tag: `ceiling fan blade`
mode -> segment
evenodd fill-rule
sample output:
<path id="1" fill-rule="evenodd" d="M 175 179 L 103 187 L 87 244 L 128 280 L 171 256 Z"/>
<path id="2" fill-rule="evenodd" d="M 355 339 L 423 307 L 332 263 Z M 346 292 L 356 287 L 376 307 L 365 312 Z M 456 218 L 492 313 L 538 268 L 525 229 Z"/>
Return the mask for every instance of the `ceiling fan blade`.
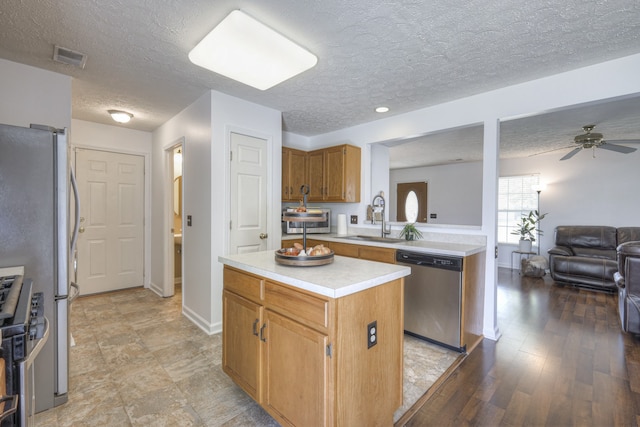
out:
<path id="1" fill-rule="evenodd" d="M 582 150 L 582 147 L 577 147 L 579 148 L 576 148 L 564 156 L 560 159 L 561 161 L 569 159 L 575 155 L 580 151 Z"/>
<path id="2" fill-rule="evenodd" d="M 627 144 L 640 143 L 640 139 L 631 139 L 627 140 L 610 140 L 602 141 L 608 144 L 613 144 L 611 143 L 618 144 Z"/>
<path id="3" fill-rule="evenodd" d="M 637 149 L 635 148 L 612 144 L 603 142 L 602 144 L 597 147 L 600 148 L 615 152 L 627 154 L 636 151 Z"/>
<path id="4" fill-rule="evenodd" d="M 566 149 L 574 147 L 574 145 L 569 145 L 571 146 L 567 146 L 553 149 L 540 152 L 528 155 L 528 157 L 531 157 L 548 153 Z"/>

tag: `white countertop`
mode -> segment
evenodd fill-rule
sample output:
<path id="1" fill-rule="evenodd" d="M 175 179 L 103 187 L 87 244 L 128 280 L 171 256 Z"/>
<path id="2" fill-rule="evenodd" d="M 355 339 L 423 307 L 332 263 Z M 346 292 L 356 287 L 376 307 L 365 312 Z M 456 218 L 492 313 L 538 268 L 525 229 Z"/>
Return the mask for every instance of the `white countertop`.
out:
<path id="1" fill-rule="evenodd" d="M 309 266 L 305 267 L 280 265 L 275 262 L 275 251 L 264 251 L 261 252 L 222 256 L 218 258 L 219 262 L 232 267 L 321 295 L 333 298 L 338 298 L 380 285 L 409 275 L 411 271 L 410 267 L 385 263 L 369 261 L 334 255 L 334 261 L 330 264 L 319 266 Z"/>
<path id="2" fill-rule="evenodd" d="M 418 240 L 397 242 L 395 241 L 385 242 L 361 240 L 351 240 L 339 235 L 333 233 L 331 234 L 307 234 L 307 239 L 311 239 L 369 246 L 384 247 L 429 254 L 440 255 L 460 256 L 463 257 L 486 251 L 485 245 L 442 242 L 423 240 Z M 302 234 L 290 235 L 282 234 L 282 240 L 302 239 Z"/>

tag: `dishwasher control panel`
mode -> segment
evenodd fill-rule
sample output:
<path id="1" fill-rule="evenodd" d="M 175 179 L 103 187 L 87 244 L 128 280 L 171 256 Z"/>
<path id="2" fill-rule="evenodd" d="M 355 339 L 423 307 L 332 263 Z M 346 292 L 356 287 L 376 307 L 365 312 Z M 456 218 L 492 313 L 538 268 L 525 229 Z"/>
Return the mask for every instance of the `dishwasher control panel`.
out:
<path id="1" fill-rule="evenodd" d="M 455 271 L 462 271 L 463 267 L 463 257 L 435 255 L 398 250 L 396 254 L 396 262 L 414 265 L 437 268 Z"/>

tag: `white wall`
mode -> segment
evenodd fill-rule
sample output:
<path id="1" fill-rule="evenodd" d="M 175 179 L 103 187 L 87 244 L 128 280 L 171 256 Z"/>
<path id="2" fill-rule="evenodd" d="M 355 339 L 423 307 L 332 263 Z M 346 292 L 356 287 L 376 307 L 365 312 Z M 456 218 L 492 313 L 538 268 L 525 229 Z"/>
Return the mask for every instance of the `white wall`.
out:
<path id="1" fill-rule="evenodd" d="M 73 119 L 70 134 L 70 144 L 72 148 L 77 147 L 103 150 L 121 153 L 139 155 L 144 157 L 145 168 L 144 191 L 144 213 L 146 219 L 151 216 L 151 172 L 151 150 L 152 134 L 148 132 L 129 129 L 115 125 L 113 126 Z M 149 288 L 151 281 L 150 273 L 151 269 L 151 221 L 145 221 L 144 236 L 144 286 Z M 72 152 L 71 162 L 75 165 L 75 159 Z"/>
<path id="2" fill-rule="evenodd" d="M 211 236 L 211 252 L 212 284 L 210 306 L 212 323 L 211 332 L 220 332 L 222 328 L 222 276 L 223 266 L 218 261 L 218 256 L 229 254 L 229 225 L 230 217 L 229 168 L 228 155 L 230 148 L 230 133 L 235 132 L 267 140 L 268 159 L 267 174 L 267 220 L 268 248 L 274 250 L 280 247 L 281 235 L 280 221 L 281 209 L 282 117 L 279 111 L 223 94 L 219 92 L 212 91 L 211 99 L 212 121 L 211 179 L 212 197 L 211 215 L 210 220 L 213 225 Z"/>
<path id="3" fill-rule="evenodd" d="M 398 183 L 419 182 L 427 182 L 427 216 L 429 224 L 470 225 L 480 226 L 482 222 L 482 162 L 470 162 L 457 164 L 390 170 L 389 186 L 391 195 L 389 200 L 391 221 L 396 221 L 397 194 L 394 190 Z M 436 219 L 429 218 L 431 214 L 438 214 Z"/>
<path id="4" fill-rule="evenodd" d="M 173 240 L 171 235 L 172 221 L 165 222 L 165 213 L 172 213 L 171 196 L 166 190 L 168 185 L 173 181 L 165 151 L 183 139 L 183 222 L 189 214 L 193 220 L 191 227 L 183 227 L 182 247 L 183 251 L 183 276 L 182 289 L 184 314 L 200 327 L 208 332 L 213 321 L 210 314 L 212 279 L 211 229 L 220 225 L 211 223 L 211 201 L 217 196 L 212 193 L 211 178 L 211 156 L 212 148 L 211 115 L 211 92 L 207 93 L 153 132 L 153 149 L 152 172 L 153 180 L 152 217 L 152 287 L 160 294 L 164 288 L 173 286 L 173 279 L 167 269 L 173 255 Z M 165 279 L 170 279 L 171 283 L 165 283 Z"/>
<path id="5" fill-rule="evenodd" d="M 52 126 L 58 128 L 71 128 L 71 77 L 56 73 L 0 59 L 0 123 L 17 126 L 28 127 L 32 124 L 40 124 Z"/>
<path id="6" fill-rule="evenodd" d="M 267 139 L 269 154 L 267 193 L 269 215 L 268 230 L 270 249 L 279 248 L 280 234 L 281 149 L 282 145 L 281 112 L 217 92 L 212 90 L 153 132 L 153 206 L 152 229 L 154 239 L 152 246 L 152 277 L 155 287 L 162 289 L 165 285 L 164 280 L 167 275 L 165 260 L 168 250 L 166 237 L 171 225 L 165 224 L 163 212 L 171 208 L 162 183 L 166 182 L 168 167 L 165 161 L 165 150 L 184 137 L 183 164 L 183 195 L 184 217 L 192 215 L 193 225 L 183 227 L 183 313 L 209 334 L 220 332 L 222 327 L 222 267 L 217 258 L 228 253 L 229 196 L 229 162 L 230 132 L 238 132 Z"/>

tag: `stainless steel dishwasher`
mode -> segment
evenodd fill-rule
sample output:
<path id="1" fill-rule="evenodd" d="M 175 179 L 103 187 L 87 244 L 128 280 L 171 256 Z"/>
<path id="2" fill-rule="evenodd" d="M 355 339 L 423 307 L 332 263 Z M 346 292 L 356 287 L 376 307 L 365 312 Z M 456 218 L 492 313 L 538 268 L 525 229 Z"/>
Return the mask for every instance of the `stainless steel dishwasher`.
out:
<path id="1" fill-rule="evenodd" d="M 410 266 L 412 270 L 411 275 L 405 278 L 404 311 L 404 325 L 405 333 L 439 344 L 451 349 L 462 352 L 466 351 L 466 346 L 461 346 L 461 309 L 463 258 L 459 257 L 435 255 L 398 250 L 396 254 L 396 260 L 398 264 Z"/>

